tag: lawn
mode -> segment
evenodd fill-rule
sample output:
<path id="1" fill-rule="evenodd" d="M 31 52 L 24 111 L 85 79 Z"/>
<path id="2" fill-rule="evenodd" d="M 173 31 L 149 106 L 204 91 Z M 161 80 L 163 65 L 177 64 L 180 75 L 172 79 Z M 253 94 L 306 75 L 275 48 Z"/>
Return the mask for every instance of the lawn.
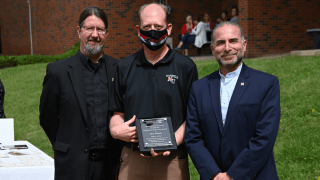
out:
<path id="1" fill-rule="evenodd" d="M 320 175 L 320 139 L 320 82 L 319 84 L 320 75 L 319 71 L 320 65 L 320 57 L 287 57 L 284 58 L 268 60 L 256 59 L 249 59 L 244 61 L 248 66 L 277 76 L 279 78 L 281 91 L 281 107 L 282 113 L 280 127 L 274 150 L 278 173 L 280 180 L 305 179 L 317 179 Z M 39 148 L 52 157 L 53 157 L 53 152 L 49 141 L 39 124 L 39 103 L 42 87 L 42 83 L 45 73 L 47 63 L 20 66 L 0 70 L 0 77 L 5 87 L 6 94 L 4 107 L 6 116 L 15 119 L 15 140 L 27 140 Z M 216 61 L 196 61 L 200 78 L 218 69 L 218 65 Z M 191 179 L 196 180 L 200 178 L 190 159 L 190 169 Z"/>

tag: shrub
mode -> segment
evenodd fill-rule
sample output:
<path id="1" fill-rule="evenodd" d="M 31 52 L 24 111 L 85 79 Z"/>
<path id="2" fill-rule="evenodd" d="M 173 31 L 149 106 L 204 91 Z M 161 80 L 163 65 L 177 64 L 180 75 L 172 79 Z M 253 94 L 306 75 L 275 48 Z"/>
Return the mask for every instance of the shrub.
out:
<path id="1" fill-rule="evenodd" d="M 30 55 L 10 56 L 0 56 L 0 68 L 11 67 L 19 65 L 33 64 L 40 63 L 47 63 L 56 61 L 60 60 L 65 59 L 74 55 L 78 52 L 80 47 L 80 43 L 78 42 L 70 49 L 66 49 L 65 47 L 66 52 L 62 54 L 58 55 Z"/>

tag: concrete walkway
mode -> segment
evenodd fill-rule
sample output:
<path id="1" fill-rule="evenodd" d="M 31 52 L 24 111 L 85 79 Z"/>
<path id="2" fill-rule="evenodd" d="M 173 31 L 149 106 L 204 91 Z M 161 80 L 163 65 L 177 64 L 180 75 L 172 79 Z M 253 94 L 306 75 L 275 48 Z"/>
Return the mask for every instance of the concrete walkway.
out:
<path id="1" fill-rule="evenodd" d="M 312 50 L 305 50 L 291 51 L 291 56 L 314 56 L 316 55 L 320 56 L 320 49 L 316 49 Z"/>
<path id="2" fill-rule="evenodd" d="M 276 54 L 266 55 L 261 57 L 251 58 L 243 58 L 246 59 L 273 59 L 284 58 L 290 56 L 313 56 L 318 55 L 320 58 L 320 49 L 316 49 L 314 50 L 305 50 L 291 51 L 290 53 Z M 190 58 L 194 61 L 200 61 L 211 60 L 215 60 L 215 57 L 211 55 L 206 55 L 204 56 L 190 56 Z"/>
<path id="3" fill-rule="evenodd" d="M 190 58 L 194 61 L 200 61 L 211 60 L 215 60 L 215 56 L 210 55 L 206 55 L 204 56 L 190 56 Z"/>

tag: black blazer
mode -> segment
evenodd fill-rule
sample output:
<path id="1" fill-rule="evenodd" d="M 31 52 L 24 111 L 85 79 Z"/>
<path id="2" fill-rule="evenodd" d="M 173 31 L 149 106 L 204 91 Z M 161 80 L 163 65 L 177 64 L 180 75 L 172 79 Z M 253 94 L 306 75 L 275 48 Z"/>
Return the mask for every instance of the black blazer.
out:
<path id="1" fill-rule="evenodd" d="M 89 137 L 87 126 L 87 112 L 84 88 L 81 61 L 80 62 L 79 51 L 77 54 L 67 59 L 48 64 L 45 78 L 43 84 L 43 89 L 40 101 L 40 124 L 47 135 L 53 147 L 55 163 L 55 179 L 60 180 L 84 180 L 88 169 L 89 143 L 88 137 Z M 108 130 L 108 150 L 110 163 L 108 168 L 114 179 L 117 166 L 120 156 L 122 147 L 120 141 L 112 138 Z M 114 91 L 113 79 L 118 60 L 106 55 L 106 65 L 109 88 L 109 95 L 112 95 Z M 108 125 L 113 112 L 108 112 Z"/>
<path id="2" fill-rule="evenodd" d="M 4 113 L 3 105 L 4 101 L 5 90 L 1 80 L 0 78 L 0 118 L 6 118 L 5 114 Z"/>

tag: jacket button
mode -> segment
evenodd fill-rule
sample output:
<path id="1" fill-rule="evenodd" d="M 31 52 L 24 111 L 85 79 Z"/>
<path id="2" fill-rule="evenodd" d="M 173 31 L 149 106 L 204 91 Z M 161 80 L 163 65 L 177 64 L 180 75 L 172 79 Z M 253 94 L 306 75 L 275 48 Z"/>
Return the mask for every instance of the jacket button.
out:
<path id="1" fill-rule="evenodd" d="M 83 151 L 86 153 L 88 153 L 88 150 L 86 149 Z"/>

